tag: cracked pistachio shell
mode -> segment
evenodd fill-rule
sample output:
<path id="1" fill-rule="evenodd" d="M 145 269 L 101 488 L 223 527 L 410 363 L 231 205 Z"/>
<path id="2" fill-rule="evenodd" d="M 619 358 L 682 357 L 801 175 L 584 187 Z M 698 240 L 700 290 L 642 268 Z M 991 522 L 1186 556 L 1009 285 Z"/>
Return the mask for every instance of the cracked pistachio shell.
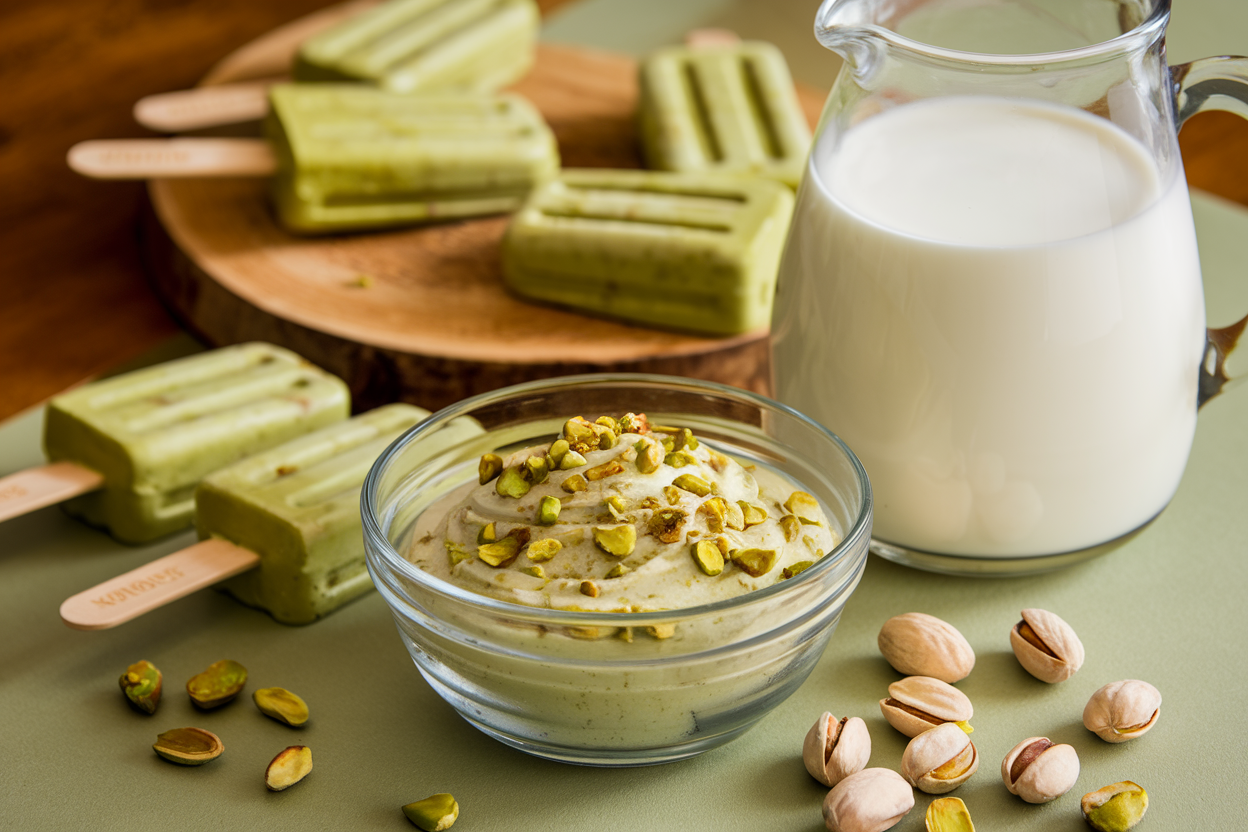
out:
<path id="1" fill-rule="evenodd" d="M 927 832 L 975 832 L 973 823 L 965 803 L 958 797 L 945 797 L 933 801 L 928 807 L 925 818 L 925 824 Z"/>
<path id="2" fill-rule="evenodd" d="M 946 722 L 911 739 L 903 754 L 900 772 L 907 782 L 928 794 L 943 794 L 953 790 L 966 781 L 977 769 L 979 762 L 977 752 L 968 735 L 954 723 Z"/>
<path id="3" fill-rule="evenodd" d="M 956 682 L 969 675 L 975 665 L 975 654 L 969 643 L 956 628 L 939 618 L 924 613 L 913 612 L 891 617 L 881 628 L 877 641 L 881 653 L 893 668 L 904 675 L 932 677 L 948 683 Z"/>
<path id="4" fill-rule="evenodd" d="M 1137 824 L 1142 818 L 1148 806 L 1148 795 L 1142 787 L 1131 781 L 1122 781 L 1084 795 L 1081 801 L 1081 812 L 1088 825 L 1099 832 L 1126 832 Z"/>
<path id="5" fill-rule="evenodd" d="M 247 679 L 247 669 L 233 660 L 223 660 L 214 663 L 205 670 L 190 679 L 187 683 L 187 691 L 194 704 L 203 709 L 211 709 L 227 703 L 233 699 L 242 691 Z"/>
<path id="6" fill-rule="evenodd" d="M 880 701 L 881 712 L 892 726 L 908 737 L 914 737 L 944 722 L 959 723 L 963 731 L 970 733 L 969 721 L 973 715 L 973 706 L 965 694 L 937 678 L 921 676 L 910 676 L 891 684 L 888 689 L 889 697 Z"/>
<path id="7" fill-rule="evenodd" d="M 1149 731 L 1158 720 L 1162 698 L 1160 692 L 1151 684 L 1138 680 L 1125 680 L 1108 684 L 1099 689 L 1091 696 L 1083 712 L 1083 725 L 1106 742 L 1119 743 L 1136 738 Z"/>
<path id="8" fill-rule="evenodd" d="M 459 810 L 457 802 L 451 794 L 441 793 L 403 806 L 402 811 L 409 821 L 425 832 L 441 832 L 451 827 L 458 818 Z"/>
<path id="9" fill-rule="evenodd" d="M 829 712 L 824 712 L 807 733 L 803 746 L 803 761 L 808 772 L 817 780 L 827 786 L 832 787 L 848 776 L 864 769 L 870 757 L 871 745 L 869 733 L 865 722 L 857 717 L 837 719 Z"/>
<path id="10" fill-rule="evenodd" d="M 277 687 L 257 689 L 253 694 L 253 701 L 261 712 L 274 719 L 294 727 L 303 726 L 309 719 L 309 710 L 307 704 L 301 697 L 283 688 Z"/>
<path id="11" fill-rule="evenodd" d="M 1064 744 L 1054 744 L 1046 737 L 1031 737 L 1016 745 L 1003 760 L 1001 770 L 1002 779 L 1007 789 L 1027 802 L 1035 804 L 1049 802 L 1064 794 L 1072 788 L 1077 780 L 1080 768 L 1079 760 L 1074 747 Z"/>
<path id="12" fill-rule="evenodd" d="M 1056 683 L 1070 678 L 1081 667 L 1085 655 L 1083 646 L 1073 629 L 1060 617 L 1048 611 L 1037 609 L 1026 609 L 1021 612 L 1021 619 L 1010 632 L 1010 640 L 1013 651 L 1023 668 L 1036 678 L 1047 683 Z"/>
<path id="13" fill-rule="evenodd" d="M 129 666 L 119 679 L 120 688 L 133 708 L 147 714 L 154 714 L 161 698 L 163 676 L 160 670 L 147 660 L 142 660 Z"/>
<path id="14" fill-rule="evenodd" d="M 890 769 L 878 768 L 866 768 L 843 779 L 830 791 L 824 801 L 822 811 L 828 832 L 881 832 L 896 825 L 914 806 L 914 792 L 901 776 Z"/>
<path id="15" fill-rule="evenodd" d="M 201 765 L 217 758 L 223 753 L 224 747 L 220 739 L 214 733 L 198 728 L 188 727 L 166 731 L 159 734 L 153 748 L 159 756 L 174 763 L 191 766 Z"/>
<path id="16" fill-rule="evenodd" d="M 265 773 L 265 786 L 272 791 L 281 791 L 299 782 L 309 774 L 313 767 L 311 751 L 307 746 L 291 746 L 278 753 L 268 766 Z"/>

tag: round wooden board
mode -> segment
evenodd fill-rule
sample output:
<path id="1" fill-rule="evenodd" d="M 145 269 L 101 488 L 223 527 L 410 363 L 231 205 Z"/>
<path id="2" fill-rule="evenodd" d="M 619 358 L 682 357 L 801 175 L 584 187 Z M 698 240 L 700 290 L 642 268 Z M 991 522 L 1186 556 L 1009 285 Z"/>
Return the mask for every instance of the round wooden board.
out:
<path id="1" fill-rule="evenodd" d="M 524 302 L 505 292 L 497 254 L 508 217 L 495 217 L 380 233 L 298 238 L 278 228 L 267 203 L 265 180 L 155 180 L 148 186 L 152 209 L 144 226 L 144 247 L 155 290 L 186 326 L 214 345 L 261 339 L 286 346 L 349 381 L 357 410 L 400 399 L 436 409 L 465 397 L 526 380 L 575 373 L 613 371 L 663 373 L 708 379 L 765 393 L 769 388 L 767 332 L 715 339 L 647 329 Z M 637 95 L 635 62 L 628 57 L 571 47 L 541 44 L 533 71 L 514 87 L 542 111 L 558 139 L 564 167 L 640 167 L 634 116 Z M 815 94 L 802 92 L 808 115 L 813 117 L 822 103 Z"/>

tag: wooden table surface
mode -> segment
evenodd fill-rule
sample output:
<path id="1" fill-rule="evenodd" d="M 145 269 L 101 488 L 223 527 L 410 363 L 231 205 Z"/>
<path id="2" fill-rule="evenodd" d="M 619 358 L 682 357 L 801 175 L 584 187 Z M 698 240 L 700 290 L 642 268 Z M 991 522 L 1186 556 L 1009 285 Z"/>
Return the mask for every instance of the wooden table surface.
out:
<path id="1" fill-rule="evenodd" d="M 147 287 L 135 231 L 145 192 L 141 183 L 113 184 L 105 188 L 69 172 L 64 162 L 66 150 L 78 140 L 148 136 L 129 115 L 133 103 L 144 95 L 191 86 L 219 59 L 239 45 L 287 21 L 330 4 L 327 0 L 110 0 L 58 0 L 54 3 L 0 3 L 0 222 L 0 420 L 35 404 L 67 387 L 144 352 L 177 332 L 178 326 Z M 1180 138 L 1189 184 L 1248 206 L 1248 123 L 1225 113 L 1197 115 L 1185 127 Z M 570 0 L 538 0 L 546 12 Z"/>

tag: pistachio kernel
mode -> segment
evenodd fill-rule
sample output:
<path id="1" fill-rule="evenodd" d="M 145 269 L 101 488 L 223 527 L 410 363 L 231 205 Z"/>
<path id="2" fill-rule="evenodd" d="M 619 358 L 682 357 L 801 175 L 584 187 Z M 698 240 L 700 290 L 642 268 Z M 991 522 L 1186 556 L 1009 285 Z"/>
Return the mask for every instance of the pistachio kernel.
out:
<path id="1" fill-rule="evenodd" d="M 813 565 L 814 561 L 800 561 L 789 565 L 782 570 L 782 579 L 789 579 L 802 572 Z"/>
<path id="2" fill-rule="evenodd" d="M 664 464 L 674 468 L 681 468 L 692 465 L 698 465 L 698 459 L 686 450 L 678 450 L 666 454 L 663 460 Z"/>
<path id="3" fill-rule="evenodd" d="M 744 512 L 739 504 L 729 501 L 725 501 L 724 521 L 727 528 L 737 531 L 743 531 L 746 527 Z"/>
<path id="4" fill-rule="evenodd" d="M 178 729 L 173 729 L 160 733 L 153 748 L 159 756 L 174 763 L 191 766 L 201 765 L 217 758 L 223 753 L 224 747 L 220 739 L 214 733 L 198 728 L 189 727 Z"/>
<path id="5" fill-rule="evenodd" d="M 622 417 L 619 422 L 619 426 L 622 433 L 628 433 L 640 435 L 648 434 L 651 430 L 646 415 L 629 412 Z"/>
<path id="6" fill-rule="evenodd" d="M 559 465 L 560 470 L 569 470 L 586 465 L 588 460 L 580 453 L 570 449 L 562 458 Z"/>
<path id="7" fill-rule="evenodd" d="M 269 764 L 265 772 L 265 786 L 272 791 L 281 791 L 301 781 L 311 772 L 313 766 L 310 748 L 306 746 L 291 746 L 278 753 Z"/>
<path id="8" fill-rule="evenodd" d="M 548 456 L 553 468 L 559 468 L 564 458 L 570 450 L 570 445 L 567 440 L 561 438 L 553 442 L 548 450 L 547 455 Z"/>
<path id="9" fill-rule="evenodd" d="M 309 710 L 305 701 L 297 695 L 283 688 L 277 687 L 257 689 L 253 694 L 253 701 L 261 712 L 270 717 L 293 727 L 303 726 L 309 719 Z"/>
<path id="10" fill-rule="evenodd" d="M 617 563 L 606 573 L 605 577 L 609 579 L 619 578 L 633 570 L 623 563 Z"/>
<path id="11" fill-rule="evenodd" d="M 695 450 L 699 447 L 699 442 L 689 428 L 680 428 L 673 436 L 673 445 L 675 451 L 680 451 L 686 449 L 690 451 Z"/>
<path id="12" fill-rule="evenodd" d="M 692 545 L 692 554 L 695 561 L 703 573 L 713 577 L 722 573 L 725 564 L 723 556 L 719 548 L 713 541 L 705 540 L 700 540 Z"/>
<path id="13" fill-rule="evenodd" d="M 539 565 L 533 565 L 531 566 L 523 567 L 520 571 L 535 578 L 541 579 L 545 579 L 545 573 L 543 567 Z"/>
<path id="14" fill-rule="evenodd" d="M 702 503 L 697 510 L 697 515 L 704 518 L 708 531 L 712 533 L 719 533 L 725 531 L 725 521 L 726 501 L 720 497 L 713 497 Z"/>
<path id="15" fill-rule="evenodd" d="M 597 448 L 601 450 L 607 450 L 615 447 L 618 443 L 619 439 L 619 435 L 609 427 L 595 423 L 594 428 L 598 438 L 598 443 Z"/>
<path id="16" fill-rule="evenodd" d="M 472 554 L 467 550 L 461 546 L 449 540 L 445 540 L 443 545 L 447 552 L 449 561 L 452 567 L 463 561 L 471 558 Z"/>
<path id="17" fill-rule="evenodd" d="M 681 535 L 681 530 L 687 516 L 684 510 L 677 508 L 662 508 L 653 512 L 647 526 L 647 534 L 656 537 L 660 542 L 670 543 L 679 542 Z"/>
<path id="18" fill-rule="evenodd" d="M 142 660 L 129 666 L 119 679 L 120 688 L 133 708 L 149 715 L 155 713 L 161 697 L 163 676 L 160 670 L 148 661 Z"/>
<path id="19" fill-rule="evenodd" d="M 786 542 L 793 542 L 797 539 L 801 532 L 801 524 L 796 516 L 789 514 L 781 517 L 778 521 Z"/>
<path id="20" fill-rule="evenodd" d="M 611 495 L 604 499 L 604 503 L 607 507 L 609 512 L 614 519 L 618 521 L 622 520 L 627 509 L 626 503 L 622 497 L 618 495 Z"/>
<path id="21" fill-rule="evenodd" d="M 590 422 L 578 416 L 566 421 L 563 428 L 562 436 L 569 444 L 571 449 L 580 453 L 597 448 L 599 440 Z"/>
<path id="22" fill-rule="evenodd" d="M 479 478 L 479 484 L 484 485 L 500 475 L 504 467 L 504 460 L 499 456 L 492 453 L 487 453 L 481 456 L 478 468 Z"/>
<path id="23" fill-rule="evenodd" d="M 737 550 L 731 556 L 732 562 L 752 577 L 760 577 L 770 571 L 775 565 L 778 555 L 775 549 L 746 548 Z"/>
<path id="24" fill-rule="evenodd" d="M 531 543 L 525 553 L 531 562 L 538 563 L 547 562 L 553 558 L 562 548 L 562 544 L 559 540 L 552 538 L 546 538 Z"/>
<path id="25" fill-rule="evenodd" d="M 659 500 L 651 496 L 646 496 L 640 501 L 639 506 L 642 509 L 654 511 L 662 508 L 663 506 Z"/>
<path id="26" fill-rule="evenodd" d="M 574 474 L 565 479 L 560 488 L 567 493 L 575 493 L 585 491 L 588 486 L 586 478 L 579 474 Z"/>
<path id="27" fill-rule="evenodd" d="M 1098 832 L 1126 832 L 1135 826 L 1142 818 L 1148 806 L 1148 795 L 1142 787 L 1131 781 L 1122 781 L 1084 795 L 1081 801 L 1081 811 L 1087 824 Z"/>
<path id="28" fill-rule="evenodd" d="M 545 481 L 549 474 L 549 465 L 544 455 L 542 456 L 531 456 L 526 459 L 523 464 L 523 477 L 531 484 L 539 484 Z"/>
<path id="29" fill-rule="evenodd" d="M 557 497 L 551 496 L 543 496 L 539 502 L 537 510 L 536 521 L 538 525 L 547 526 L 554 525 L 558 520 L 562 505 L 561 501 Z"/>
<path id="30" fill-rule="evenodd" d="M 477 536 L 477 541 L 478 545 L 495 542 L 497 538 L 496 523 L 492 521 L 482 527 Z"/>
<path id="31" fill-rule="evenodd" d="M 823 512 L 817 500 L 811 494 L 801 491 L 794 491 L 783 505 L 792 514 L 796 516 L 799 522 L 805 525 L 823 525 Z"/>
<path id="32" fill-rule="evenodd" d="M 608 428 L 618 437 L 622 432 L 619 421 L 609 416 L 604 415 L 599 417 L 595 420 L 595 424 Z"/>
<path id="33" fill-rule="evenodd" d="M 583 580 L 580 585 L 579 590 L 582 595 L 595 598 L 599 596 L 600 592 L 598 587 L 593 581 L 587 580 Z"/>
<path id="34" fill-rule="evenodd" d="M 674 486 L 663 486 L 662 492 L 669 505 L 675 506 L 681 501 L 680 490 Z"/>
<path id="35" fill-rule="evenodd" d="M 763 507 L 744 501 L 738 501 L 737 505 L 740 509 L 742 513 L 744 527 L 749 527 L 763 523 L 768 517 L 768 513 Z"/>
<path id="36" fill-rule="evenodd" d="M 677 477 L 673 480 L 673 485 L 680 489 L 694 494 L 700 497 L 704 497 L 710 494 L 712 489 L 709 483 L 705 480 L 695 475 L 689 474 L 684 474 Z"/>
<path id="37" fill-rule="evenodd" d="M 427 832 L 441 832 L 451 827 L 458 818 L 459 808 L 453 796 L 447 793 L 442 793 L 402 806 L 404 816 L 418 828 Z"/>
<path id="38" fill-rule="evenodd" d="M 527 528 L 517 527 L 508 532 L 505 536 L 493 543 L 480 545 L 477 550 L 477 557 L 484 562 L 493 567 L 500 568 L 510 565 L 517 557 L 521 549 L 529 540 L 531 533 Z"/>
<path id="39" fill-rule="evenodd" d="M 595 526 L 592 533 L 594 542 L 600 549 L 608 554 L 618 557 L 625 557 L 633 552 L 636 544 L 636 529 L 631 523 L 613 526 Z"/>
<path id="40" fill-rule="evenodd" d="M 531 488 L 531 483 L 525 478 L 524 474 L 520 468 L 511 467 L 503 470 L 496 481 L 495 490 L 500 496 L 518 499 L 527 494 Z"/>
<path id="41" fill-rule="evenodd" d="M 642 438 L 634 446 L 636 457 L 635 463 L 639 472 L 643 474 L 650 474 L 657 470 L 664 461 L 663 449 L 660 443 L 648 438 Z"/>
<path id="42" fill-rule="evenodd" d="M 624 465 L 619 456 L 601 464 L 588 469 L 584 473 L 585 478 L 590 481 L 598 481 L 624 472 Z"/>
<path id="43" fill-rule="evenodd" d="M 967 808 L 962 800 L 956 797 L 944 797 L 934 800 L 928 807 L 925 818 L 925 824 L 927 832 L 974 832 L 974 827 Z"/>
<path id="44" fill-rule="evenodd" d="M 233 660 L 224 660 L 213 663 L 205 670 L 191 678 L 186 685 L 188 694 L 196 706 L 202 709 L 211 709 L 225 704 L 233 699 L 242 691 L 248 675 L 245 667 Z"/>

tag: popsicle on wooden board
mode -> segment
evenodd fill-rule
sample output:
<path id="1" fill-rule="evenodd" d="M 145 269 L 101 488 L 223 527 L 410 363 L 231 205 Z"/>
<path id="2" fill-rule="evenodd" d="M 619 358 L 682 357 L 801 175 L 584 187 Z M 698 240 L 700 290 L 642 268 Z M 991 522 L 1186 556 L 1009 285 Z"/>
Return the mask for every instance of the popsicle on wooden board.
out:
<path id="1" fill-rule="evenodd" d="M 17 473 L 0 480 L 0 520 L 64 500 L 65 511 L 103 529 L 125 543 L 141 543 L 190 526 L 194 487 L 205 475 L 246 456 L 348 417 L 350 401 L 346 384 L 286 349 L 263 343 L 249 343 L 214 350 L 84 385 L 53 398 L 45 408 L 44 445 L 50 465 Z"/>
<path id="2" fill-rule="evenodd" d="M 229 578 L 222 588 L 244 603 L 264 610 L 281 623 L 307 625 L 373 588 L 365 566 L 359 494 L 370 467 L 391 442 L 429 416 L 428 410 L 392 403 L 253 456 L 207 477 L 196 491 L 196 525 L 202 542 L 71 597 L 60 607 L 64 623 L 78 629 L 106 629 L 202 588 Z M 461 419 L 440 432 L 448 447 L 484 432 L 475 421 Z"/>

